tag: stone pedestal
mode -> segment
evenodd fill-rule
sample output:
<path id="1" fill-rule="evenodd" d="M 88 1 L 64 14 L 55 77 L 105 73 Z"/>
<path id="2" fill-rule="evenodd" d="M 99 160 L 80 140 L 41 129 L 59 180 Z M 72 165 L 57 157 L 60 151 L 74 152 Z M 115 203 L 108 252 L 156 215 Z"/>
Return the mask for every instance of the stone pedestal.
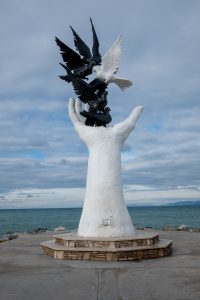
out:
<path id="1" fill-rule="evenodd" d="M 164 239 L 165 240 L 160 240 L 157 233 L 150 232 L 136 231 L 136 235 L 131 237 L 111 238 L 87 238 L 81 237 L 76 234 L 72 234 L 70 233 L 55 235 L 53 240 L 41 243 L 42 248 L 44 253 L 45 254 L 56 259 L 76 260 L 111 261 L 136 261 L 142 259 L 149 259 L 163 257 L 171 254 L 172 250 L 172 241 Z"/>

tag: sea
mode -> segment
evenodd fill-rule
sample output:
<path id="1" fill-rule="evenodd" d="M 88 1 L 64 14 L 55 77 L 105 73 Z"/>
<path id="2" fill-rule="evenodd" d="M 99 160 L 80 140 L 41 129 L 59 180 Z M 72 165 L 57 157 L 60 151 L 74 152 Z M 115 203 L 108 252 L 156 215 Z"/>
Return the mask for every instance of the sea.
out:
<path id="1" fill-rule="evenodd" d="M 82 208 L 53 208 L 49 209 L 0 209 L 0 237 L 10 232 L 14 233 L 18 232 L 23 233 L 32 231 L 38 228 L 45 228 L 51 231 L 52 230 L 59 226 L 63 226 L 68 230 L 73 230 L 77 229 L 82 211 Z M 176 228 L 183 224 L 190 228 L 200 228 L 200 207 L 191 207 L 185 206 L 169 207 L 165 206 L 159 207 L 129 207 L 128 209 L 134 225 L 135 227 L 140 228 L 148 227 L 156 229 L 161 229 L 165 227 L 171 227 Z"/>

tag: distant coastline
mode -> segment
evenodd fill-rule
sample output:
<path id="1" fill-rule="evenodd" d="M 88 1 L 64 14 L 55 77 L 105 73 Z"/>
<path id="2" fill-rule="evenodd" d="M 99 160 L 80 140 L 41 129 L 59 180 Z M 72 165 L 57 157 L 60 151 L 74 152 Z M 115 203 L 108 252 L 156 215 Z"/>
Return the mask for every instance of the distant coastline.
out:
<path id="1" fill-rule="evenodd" d="M 181 200 L 183 201 L 179 201 L 171 203 L 163 204 L 164 205 L 158 204 L 160 205 L 154 204 L 137 204 L 127 205 L 128 208 L 132 208 L 135 207 L 139 208 L 152 207 L 200 207 L 200 200 L 190 200 L 192 201 L 186 200 Z M 0 208 L 0 210 L 38 210 L 45 209 L 43 210 L 50 209 L 82 209 L 82 206 L 76 206 L 74 207 L 44 207 L 30 208 L 32 207 L 26 208 Z"/>
<path id="2" fill-rule="evenodd" d="M 165 206 L 196 206 L 200 207 L 200 200 L 194 200 L 190 201 L 186 200 L 184 201 L 180 201 L 168 204 Z"/>
<path id="3" fill-rule="evenodd" d="M 161 205 L 159 204 L 160 205 L 152 204 L 143 204 L 145 205 L 138 204 L 128 205 L 128 207 L 187 207 L 185 206 L 194 207 L 200 207 L 200 200 L 190 200 L 192 201 L 185 200 L 181 200 L 183 201 L 172 202 L 174 203 L 169 203 Z"/>

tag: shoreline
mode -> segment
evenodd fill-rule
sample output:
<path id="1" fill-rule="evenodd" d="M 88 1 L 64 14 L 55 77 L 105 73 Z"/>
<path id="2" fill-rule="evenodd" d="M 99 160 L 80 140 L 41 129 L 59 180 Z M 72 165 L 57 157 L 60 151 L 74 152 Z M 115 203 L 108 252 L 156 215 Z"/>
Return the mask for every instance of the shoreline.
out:
<path id="1" fill-rule="evenodd" d="M 63 226 L 63 230 L 50 230 L 47 228 L 38 228 L 31 230 L 33 231 L 17 232 L 8 232 L 0 238 L 0 243 L 1 243 L 12 240 L 17 239 L 24 236 L 32 236 L 44 233 L 51 235 L 58 234 L 62 234 L 72 232 L 76 232 L 77 230 L 77 228 L 73 230 L 64 230 L 64 228 Z M 177 227 L 171 227 L 167 226 L 161 229 L 160 228 L 146 227 L 135 227 L 136 230 L 152 231 L 163 232 L 193 232 L 200 233 L 200 228 L 187 227 L 187 226 L 183 224 Z"/>

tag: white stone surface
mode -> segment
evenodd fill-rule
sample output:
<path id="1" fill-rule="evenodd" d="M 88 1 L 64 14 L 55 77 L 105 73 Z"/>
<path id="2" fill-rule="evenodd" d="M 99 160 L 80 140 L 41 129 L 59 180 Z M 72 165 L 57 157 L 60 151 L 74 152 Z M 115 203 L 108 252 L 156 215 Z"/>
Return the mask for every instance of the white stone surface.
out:
<path id="1" fill-rule="evenodd" d="M 124 90 L 126 88 L 130 87 L 133 83 L 129 80 L 124 78 L 120 78 L 115 75 L 118 70 L 120 61 L 121 53 L 121 38 L 119 35 L 118 37 L 114 43 L 111 47 L 106 53 L 103 57 L 102 60 L 101 65 L 98 65 L 93 67 L 93 71 L 96 72 L 96 78 L 106 83 L 106 84 L 113 83 L 117 84 L 118 85 L 120 89 Z"/>
<path id="2" fill-rule="evenodd" d="M 87 146 L 89 151 L 88 167 L 86 189 L 85 200 L 77 234 L 84 237 L 116 237 L 131 236 L 135 235 L 134 227 L 124 201 L 121 177 L 121 149 L 124 142 L 132 130 L 134 129 L 136 122 L 143 110 L 143 106 L 139 106 L 134 109 L 126 120 L 111 127 L 93 127 L 85 126 L 83 118 L 79 114 L 81 108 L 81 104 L 79 100 L 70 99 L 69 104 L 69 115 L 76 131 Z"/>
<path id="3" fill-rule="evenodd" d="M 65 227 L 61 226 L 59 226 L 55 228 L 54 231 L 65 231 L 66 230 Z"/>

